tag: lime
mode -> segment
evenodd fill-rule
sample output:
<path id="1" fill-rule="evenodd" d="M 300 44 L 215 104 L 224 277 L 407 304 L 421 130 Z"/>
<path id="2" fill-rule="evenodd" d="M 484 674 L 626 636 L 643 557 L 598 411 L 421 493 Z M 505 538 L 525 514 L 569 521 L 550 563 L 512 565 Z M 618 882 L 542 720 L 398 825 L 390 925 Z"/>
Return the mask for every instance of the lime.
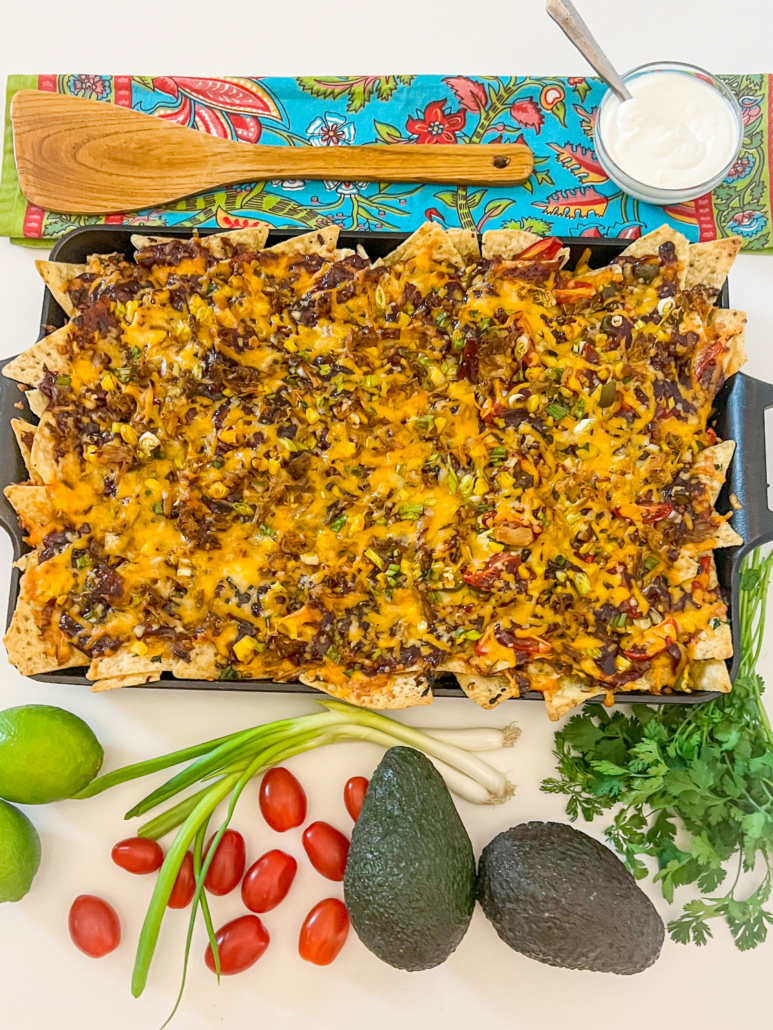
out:
<path id="1" fill-rule="evenodd" d="M 12 805 L 0 800 L 0 902 L 18 902 L 29 890 L 40 863 L 41 853 L 40 839 L 33 825 L 26 815 Z"/>
<path id="2" fill-rule="evenodd" d="M 0 798 L 23 804 L 43 804 L 72 797 L 95 777 L 102 764 L 104 751 L 89 726 L 77 716 L 57 707 L 41 705 L 27 705 L 0 711 Z"/>

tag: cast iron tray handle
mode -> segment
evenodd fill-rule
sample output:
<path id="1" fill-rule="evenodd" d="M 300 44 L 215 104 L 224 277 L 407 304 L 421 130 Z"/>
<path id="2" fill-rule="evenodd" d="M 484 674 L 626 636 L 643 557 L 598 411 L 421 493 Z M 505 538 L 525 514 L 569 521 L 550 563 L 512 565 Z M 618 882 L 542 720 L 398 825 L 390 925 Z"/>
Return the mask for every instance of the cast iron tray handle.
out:
<path id="1" fill-rule="evenodd" d="M 742 507 L 733 514 L 732 525 L 744 540 L 742 545 L 715 551 L 719 581 L 734 599 L 738 597 L 740 567 L 744 556 L 766 542 L 773 540 L 773 514 L 768 505 L 767 446 L 765 435 L 765 411 L 773 406 L 773 385 L 738 372 L 725 386 L 717 397 L 715 426 L 720 439 L 733 439 L 737 445 L 727 480 L 720 494 L 717 506 L 721 512 L 730 509 L 730 494 L 734 495 Z M 734 654 L 730 667 L 731 680 L 735 678 L 740 660 L 740 620 L 736 617 L 731 620 Z"/>

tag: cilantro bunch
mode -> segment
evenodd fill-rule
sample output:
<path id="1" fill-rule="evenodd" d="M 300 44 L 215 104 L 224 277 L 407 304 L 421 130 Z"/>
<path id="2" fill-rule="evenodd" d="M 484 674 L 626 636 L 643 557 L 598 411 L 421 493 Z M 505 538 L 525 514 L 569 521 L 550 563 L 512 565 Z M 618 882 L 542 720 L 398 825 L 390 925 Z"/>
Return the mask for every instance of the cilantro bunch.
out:
<path id="1" fill-rule="evenodd" d="M 567 813 L 573 822 L 581 814 L 586 821 L 614 809 L 614 820 L 605 833 L 637 880 L 648 876 L 644 857 L 655 858 L 658 870 L 654 878 L 670 903 L 678 886 L 695 883 L 704 896 L 685 904 L 682 915 L 668 925 L 676 942 L 704 944 L 712 935 L 711 920 L 724 918 L 739 949 L 748 950 L 765 940 L 773 915 L 765 906 L 771 894 L 771 860 L 773 856 L 773 730 L 760 698 L 765 686 L 755 670 L 763 639 L 765 607 L 773 557 L 755 552 L 744 564 L 740 577 L 741 664 L 732 692 L 704 705 L 632 706 L 630 716 L 618 710 L 610 716 L 600 705 L 572 718 L 554 739 L 559 777 L 543 781 L 543 791 L 567 795 Z M 740 891 L 741 874 L 760 873 L 752 893 Z"/>

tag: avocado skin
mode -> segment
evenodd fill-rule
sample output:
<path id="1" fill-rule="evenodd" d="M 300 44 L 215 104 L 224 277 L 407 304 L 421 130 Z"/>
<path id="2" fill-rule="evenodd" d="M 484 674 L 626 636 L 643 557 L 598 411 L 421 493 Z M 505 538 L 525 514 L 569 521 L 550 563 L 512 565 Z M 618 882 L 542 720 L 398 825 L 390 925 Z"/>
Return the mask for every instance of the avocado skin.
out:
<path id="1" fill-rule="evenodd" d="M 456 949 L 468 928 L 475 902 L 475 862 L 472 845 L 442 777 L 423 754 L 406 746 L 388 750 L 370 781 L 353 833 L 344 879 L 345 900 L 354 929 L 365 946 L 385 962 L 397 968 L 416 971 L 440 965 Z"/>
<path id="2" fill-rule="evenodd" d="M 480 858 L 476 893 L 484 912 L 504 942 L 518 952 L 549 965 L 622 974 L 634 974 L 647 968 L 658 958 L 664 939 L 664 926 L 654 906 L 616 856 L 600 842 L 567 825 L 548 822 L 528 822 L 502 832 L 487 845 Z"/>

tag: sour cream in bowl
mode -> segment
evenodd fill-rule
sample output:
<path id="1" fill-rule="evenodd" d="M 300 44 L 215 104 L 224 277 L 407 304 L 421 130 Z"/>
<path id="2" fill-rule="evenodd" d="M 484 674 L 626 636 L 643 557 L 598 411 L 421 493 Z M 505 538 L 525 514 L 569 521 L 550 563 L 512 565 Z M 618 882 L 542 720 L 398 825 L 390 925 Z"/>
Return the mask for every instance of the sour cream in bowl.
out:
<path id="1" fill-rule="evenodd" d="M 638 67 L 623 77 L 632 99 L 622 103 L 610 89 L 601 100 L 595 127 L 595 146 L 599 161 L 611 179 L 633 197 L 662 206 L 685 202 L 708 193 L 724 179 L 737 157 L 742 143 L 744 127 L 740 108 L 734 96 L 724 84 L 709 73 L 693 66 L 674 62 L 662 62 Z"/>

